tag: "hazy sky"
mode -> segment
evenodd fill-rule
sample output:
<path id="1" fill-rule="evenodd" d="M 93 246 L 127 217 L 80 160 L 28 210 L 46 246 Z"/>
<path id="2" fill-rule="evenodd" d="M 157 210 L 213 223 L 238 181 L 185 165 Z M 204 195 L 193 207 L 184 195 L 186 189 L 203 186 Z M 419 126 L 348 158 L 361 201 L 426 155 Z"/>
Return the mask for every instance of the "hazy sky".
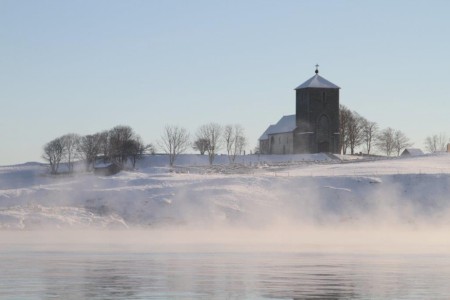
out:
<path id="1" fill-rule="evenodd" d="M 450 64 L 450 1 L 444 1 L 223 1 L 36 1 L 0 0 L 0 165 L 41 160 L 42 146 L 54 138 L 67 133 L 91 134 L 121 124 L 131 126 L 148 143 L 158 141 L 165 124 L 177 124 L 185 127 L 193 134 L 200 125 L 213 121 L 223 124 L 240 122 L 246 130 L 252 149 L 263 131 L 282 116 L 295 113 L 295 87 L 314 75 L 314 64 L 320 64 L 320 75 L 341 87 L 341 103 L 381 126 L 403 130 L 419 148 L 427 135 L 444 132 L 450 136 L 450 98 L 448 88 Z"/>

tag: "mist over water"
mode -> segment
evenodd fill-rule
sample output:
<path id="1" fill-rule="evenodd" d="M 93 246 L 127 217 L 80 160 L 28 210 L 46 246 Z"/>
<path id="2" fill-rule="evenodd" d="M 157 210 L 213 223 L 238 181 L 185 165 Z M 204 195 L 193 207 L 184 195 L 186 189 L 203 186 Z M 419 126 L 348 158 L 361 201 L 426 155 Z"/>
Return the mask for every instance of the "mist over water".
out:
<path id="1" fill-rule="evenodd" d="M 267 176 L 181 176 L 173 177 L 136 174 L 113 178 L 102 178 L 86 176 L 58 180 L 45 185 L 26 185 L 20 189 L 6 190 L 1 195 L 0 228 L 13 230 L 52 231 L 70 230 L 74 236 L 76 231 L 121 230 L 128 232 L 145 232 L 149 235 L 160 235 L 157 240 L 171 237 L 171 241 L 181 240 L 186 236 L 188 241 L 207 242 L 234 241 L 274 241 L 278 243 L 320 241 L 327 242 L 337 235 L 342 242 L 347 237 L 369 234 L 389 237 L 397 235 L 406 237 L 408 232 L 419 234 L 427 231 L 431 237 L 450 228 L 450 208 L 448 198 L 450 194 L 450 176 L 446 174 L 425 174 L 366 176 L 313 177 Z"/>
<path id="2" fill-rule="evenodd" d="M 311 299 L 445 299 L 450 292 L 444 280 L 450 276 L 449 195 L 450 178 L 449 174 L 359 174 L 332 176 L 297 176 L 288 172 L 222 175 L 176 174 L 157 174 L 141 172 L 125 172 L 114 177 L 78 176 L 56 178 L 25 176 L 11 188 L 2 185 L 0 216 L 0 297 L 28 299 L 54 298 L 79 299 L 163 299 L 167 298 L 188 299 L 284 299 L 288 298 Z M 14 174 L 8 172 L 8 182 L 14 182 Z"/>

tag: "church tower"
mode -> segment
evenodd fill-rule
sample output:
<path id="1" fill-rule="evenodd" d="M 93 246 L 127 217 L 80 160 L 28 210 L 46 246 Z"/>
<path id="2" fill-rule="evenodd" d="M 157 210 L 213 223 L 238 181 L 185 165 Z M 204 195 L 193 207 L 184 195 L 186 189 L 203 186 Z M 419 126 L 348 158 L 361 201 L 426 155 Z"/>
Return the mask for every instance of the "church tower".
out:
<path id="1" fill-rule="evenodd" d="M 318 75 L 318 65 L 316 65 L 315 75 L 296 88 L 296 129 L 294 133 L 294 153 L 316 153 L 321 152 L 340 153 L 339 122 L 339 87 Z"/>

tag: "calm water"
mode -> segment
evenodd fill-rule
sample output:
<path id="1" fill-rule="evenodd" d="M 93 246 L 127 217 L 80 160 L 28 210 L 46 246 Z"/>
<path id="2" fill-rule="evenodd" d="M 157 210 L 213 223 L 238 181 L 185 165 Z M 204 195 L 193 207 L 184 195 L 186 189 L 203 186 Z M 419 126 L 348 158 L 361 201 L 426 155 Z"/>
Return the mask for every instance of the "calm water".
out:
<path id="1" fill-rule="evenodd" d="M 120 247 L 109 246 L 108 251 L 88 250 L 79 251 L 67 249 L 54 251 L 24 244 L 0 248 L 0 299 L 294 299 L 448 299 L 450 295 L 450 255 L 401 254 L 372 254 L 301 252 L 223 252 L 217 251 L 164 253 L 126 250 Z"/>

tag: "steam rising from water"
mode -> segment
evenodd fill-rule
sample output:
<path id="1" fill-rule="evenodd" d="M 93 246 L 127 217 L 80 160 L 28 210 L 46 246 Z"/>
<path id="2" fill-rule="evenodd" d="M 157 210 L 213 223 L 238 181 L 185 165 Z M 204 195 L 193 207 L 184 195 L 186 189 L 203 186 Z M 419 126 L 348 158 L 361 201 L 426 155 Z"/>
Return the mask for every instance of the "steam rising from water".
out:
<path id="1" fill-rule="evenodd" d="M 374 229 L 362 228 L 357 229 L 343 228 L 336 229 L 328 228 L 297 228 L 280 226 L 261 230 L 253 230 L 236 228 L 204 230 L 184 228 L 179 229 L 137 230 L 115 231 L 111 230 L 101 231 L 92 230 L 84 231 L 23 231 L 19 232 L 7 231 L 1 231 L 2 251 L 13 250 L 17 248 L 33 250 L 76 251 L 89 251 L 108 252 L 113 249 L 116 251 L 121 249 L 127 252 L 146 252 L 150 253 L 191 252 L 201 253 L 208 252 L 311 252 L 336 253 L 340 252 L 373 253 L 419 253 L 448 254 L 450 247 L 450 239 L 448 235 L 448 228 L 429 228 L 416 230 L 402 227 L 390 227 Z"/>
<path id="2" fill-rule="evenodd" d="M 11 241 L 21 237 L 29 243 L 44 241 L 72 245 L 105 245 L 109 243 L 130 244 L 150 250 L 167 250 L 195 248 L 199 245 L 224 249 L 238 244 L 240 249 L 265 249 L 294 250 L 316 247 L 327 250 L 350 245 L 375 249 L 405 247 L 410 250 L 433 246 L 434 250 L 446 248 L 449 243 L 446 232 L 450 227 L 450 207 L 448 199 L 450 192 L 450 176 L 446 174 L 414 174 L 371 176 L 293 176 L 268 173 L 241 175 L 177 175 L 123 172 L 118 176 L 109 178 L 87 175 L 56 179 L 35 176 L 21 177 L 8 172 L 9 182 L 15 182 L 14 189 L 3 188 L 0 192 L 0 228 L 7 229 L 34 230 L 30 232 L 1 232 L 2 240 Z M 14 181 L 14 176 L 23 180 Z"/>

